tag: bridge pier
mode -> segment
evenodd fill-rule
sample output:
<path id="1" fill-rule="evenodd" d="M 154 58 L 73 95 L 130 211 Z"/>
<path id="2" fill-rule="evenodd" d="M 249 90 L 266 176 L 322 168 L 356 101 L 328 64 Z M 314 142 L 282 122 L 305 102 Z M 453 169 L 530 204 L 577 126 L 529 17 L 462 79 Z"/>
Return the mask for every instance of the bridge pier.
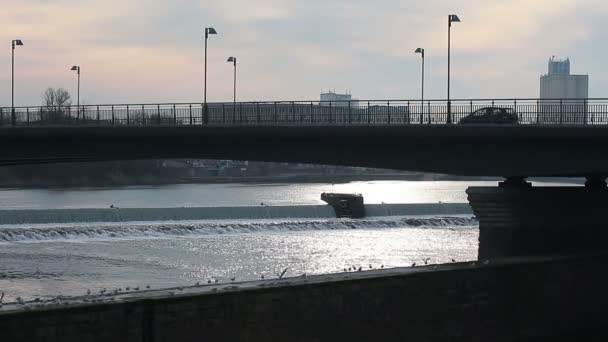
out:
<path id="1" fill-rule="evenodd" d="M 478 258 L 482 260 L 518 256 L 561 255 L 583 254 L 608 249 L 608 189 L 604 176 L 589 176 L 584 187 L 534 187 L 523 178 L 509 178 L 497 187 L 470 187 L 467 191 L 469 202 L 480 223 L 479 247 Z"/>

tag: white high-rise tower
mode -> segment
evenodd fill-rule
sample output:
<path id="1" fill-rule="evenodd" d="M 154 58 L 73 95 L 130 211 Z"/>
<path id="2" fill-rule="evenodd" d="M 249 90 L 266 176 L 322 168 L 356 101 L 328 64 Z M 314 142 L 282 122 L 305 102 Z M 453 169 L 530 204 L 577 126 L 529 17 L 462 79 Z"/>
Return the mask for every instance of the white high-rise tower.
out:
<path id="1" fill-rule="evenodd" d="M 539 114 L 539 123 L 585 123 L 587 119 L 587 109 L 588 89 L 589 79 L 588 75 L 572 75 L 570 72 L 570 62 L 569 58 L 565 60 L 557 60 L 553 56 L 548 63 L 548 74 L 541 76 L 540 83 L 540 92 L 541 106 Z"/>

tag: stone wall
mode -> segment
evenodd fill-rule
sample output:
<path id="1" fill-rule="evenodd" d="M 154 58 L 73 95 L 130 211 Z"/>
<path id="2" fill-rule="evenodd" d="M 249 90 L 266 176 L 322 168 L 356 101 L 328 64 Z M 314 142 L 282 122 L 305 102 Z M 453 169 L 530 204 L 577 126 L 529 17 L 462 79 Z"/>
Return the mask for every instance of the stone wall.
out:
<path id="1" fill-rule="evenodd" d="M 256 285 L 246 289 L 229 289 L 182 296 L 155 296 L 112 304 L 67 307 L 56 310 L 0 313 L 0 341 L 110 341 L 114 342 L 129 341 L 163 342 L 168 341 L 475 341 L 543 340 L 553 336 L 594 336 L 605 339 L 605 308 L 608 303 L 607 284 L 603 271 L 608 255 L 590 257 L 578 257 L 546 260 L 494 261 L 490 264 L 457 264 L 434 267 L 354 273 L 283 281 L 263 287 Z"/>

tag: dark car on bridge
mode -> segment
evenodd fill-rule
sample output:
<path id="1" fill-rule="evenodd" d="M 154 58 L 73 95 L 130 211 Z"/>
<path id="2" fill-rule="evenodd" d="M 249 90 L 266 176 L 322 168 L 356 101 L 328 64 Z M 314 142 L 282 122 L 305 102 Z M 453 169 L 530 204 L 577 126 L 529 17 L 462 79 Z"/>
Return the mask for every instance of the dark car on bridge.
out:
<path id="1" fill-rule="evenodd" d="M 484 107 L 473 112 L 460 120 L 460 124 L 518 124 L 518 117 L 517 113 L 510 108 L 494 107 Z"/>

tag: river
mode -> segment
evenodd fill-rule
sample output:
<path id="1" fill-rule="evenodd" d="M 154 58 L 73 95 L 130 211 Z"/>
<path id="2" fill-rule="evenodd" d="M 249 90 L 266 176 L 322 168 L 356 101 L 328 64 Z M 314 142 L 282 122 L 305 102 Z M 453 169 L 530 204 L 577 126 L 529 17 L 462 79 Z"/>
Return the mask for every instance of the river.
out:
<path id="1" fill-rule="evenodd" d="M 81 295 L 91 291 L 149 287 L 154 288 L 192 285 L 198 282 L 225 282 L 275 277 L 285 269 L 288 276 L 342 272 L 346 270 L 409 266 L 414 263 L 441 263 L 476 259 L 478 233 L 477 222 L 469 216 L 443 217 L 428 215 L 417 217 L 373 217 L 362 220 L 343 220 L 327 218 L 241 219 L 226 218 L 222 220 L 196 221 L 138 222 L 103 223 L 95 222 L 10 226 L 0 225 L 0 233 L 13 234 L 15 230 L 44 232 L 53 231 L 42 241 L 32 238 L 0 242 L 0 290 L 6 293 L 5 302 L 21 297 L 26 299 Z M 186 185 L 143 187 L 27 190 L 19 189 L 0 190 L 0 205 L 2 209 L 36 209 L 107 208 L 111 205 L 123 208 L 153 208 L 241 206 L 319 205 L 321 192 L 363 193 L 366 203 L 466 203 L 465 189 L 469 186 L 495 186 L 496 182 L 389 182 L 383 181 L 340 184 L 254 184 Z M 54 234 L 59 231 L 70 233 Z"/>

